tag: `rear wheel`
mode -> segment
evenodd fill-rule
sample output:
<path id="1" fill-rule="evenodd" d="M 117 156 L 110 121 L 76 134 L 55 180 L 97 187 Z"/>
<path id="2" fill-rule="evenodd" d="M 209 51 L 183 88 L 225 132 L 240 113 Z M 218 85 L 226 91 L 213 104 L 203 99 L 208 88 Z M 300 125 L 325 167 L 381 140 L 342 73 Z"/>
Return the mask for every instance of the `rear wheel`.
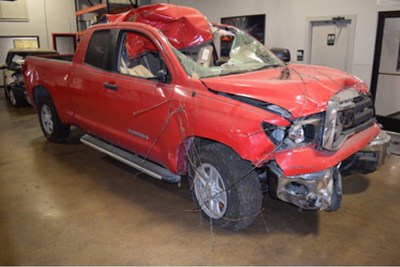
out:
<path id="1" fill-rule="evenodd" d="M 189 173 L 192 188 L 192 194 L 195 202 L 205 218 L 211 221 L 215 225 L 234 231 L 240 230 L 250 225 L 254 220 L 261 209 L 262 205 L 262 196 L 261 187 L 256 173 L 250 163 L 241 159 L 234 151 L 227 147 L 217 143 L 212 143 L 191 151 L 191 167 Z"/>
<path id="2" fill-rule="evenodd" d="M 17 96 L 17 95 L 12 87 L 8 87 L 8 91 L 9 99 L 10 104 L 14 107 L 19 107 L 23 106 L 27 104 L 25 99 L 22 98 Z"/>
<path id="3" fill-rule="evenodd" d="M 50 97 L 44 97 L 39 103 L 38 108 L 39 106 L 39 120 L 42 131 L 45 137 L 49 140 L 55 142 L 60 142 L 65 140 L 69 136 L 70 130 L 70 126 L 62 123 L 58 115 L 54 105 Z"/>

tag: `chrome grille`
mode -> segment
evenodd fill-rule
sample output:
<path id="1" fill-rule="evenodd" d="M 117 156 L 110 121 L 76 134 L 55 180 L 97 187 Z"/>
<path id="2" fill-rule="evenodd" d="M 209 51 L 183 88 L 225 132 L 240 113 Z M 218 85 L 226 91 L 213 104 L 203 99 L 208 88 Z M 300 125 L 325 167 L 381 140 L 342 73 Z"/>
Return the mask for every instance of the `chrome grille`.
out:
<path id="1" fill-rule="evenodd" d="M 351 88 L 347 90 L 343 91 L 336 95 L 329 101 L 325 119 L 323 140 L 322 147 L 329 150 L 337 150 L 348 137 L 371 126 L 375 120 L 375 114 L 372 100 L 369 94 L 365 93 L 360 93 Z"/>

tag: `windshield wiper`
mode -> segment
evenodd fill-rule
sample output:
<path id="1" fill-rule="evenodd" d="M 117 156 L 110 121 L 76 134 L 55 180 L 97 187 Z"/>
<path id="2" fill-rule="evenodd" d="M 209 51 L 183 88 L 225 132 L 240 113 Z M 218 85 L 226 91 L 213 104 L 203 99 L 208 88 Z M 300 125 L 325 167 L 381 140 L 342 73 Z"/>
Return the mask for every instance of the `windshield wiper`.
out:
<path id="1" fill-rule="evenodd" d="M 279 79 L 284 80 L 288 79 L 290 76 L 291 72 L 287 64 L 270 64 L 272 65 L 267 65 L 254 70 L 270 69 L 268 68 L 271 68 L 284 67 L 281 72 Z"/>
<path id="2" fill-rule="evenodd" d="M 271 64 L 269 65 L 265 65 L 261 67 L 252 69 L 252 68 L 238 70 L 232 71 L 226 70 L 228 71 L 223 71 L 219 74 L 222 75 L 230 75 L 239 74 L 243 73 L 256 71 L 266 69 L 273 68 L 282 67 L 285 65 L 279 64 Z"/>
<path id="3" fill-rule="evenodd" d="M 238 70 L 236 71 L 221 71 L 220 76 L 232 75 L 244 73 L 251 71 L 252 70 Z"/>
<path id="4" fill-rule="evenodd" d="M 268 65 L 265 65 L 261 67 L 254 69 L 254 71 L 266 69 L 273 68 L 282 67 L 285 65 L 279 64 L 272 64 Z"/>
<path id="5" fill-rule="evenodd" d="M 282 70 L 279 78 L 282 80 L 285 80 L 289 79 L 291 73 L 289 68 L 287 64 L 285 64 L 283 70 Z"/>

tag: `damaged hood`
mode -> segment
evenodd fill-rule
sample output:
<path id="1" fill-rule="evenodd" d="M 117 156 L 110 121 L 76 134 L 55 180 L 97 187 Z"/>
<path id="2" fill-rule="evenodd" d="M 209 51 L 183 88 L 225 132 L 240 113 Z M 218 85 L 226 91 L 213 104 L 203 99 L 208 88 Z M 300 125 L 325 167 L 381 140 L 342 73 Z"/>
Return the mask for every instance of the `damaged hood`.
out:
<path id="1" fill-rule="evenodd" d="M 338 70 L 319 66 L 301 65 L 289 65 L 290 74 L 287 79 L 281 79 L 281 75 L 285 67 L 257 71 L 241 74 L 226 76 L 222 76 L 202 79 L 209 89 L 214 91 L 258 100 L 279 106 L 287 110 L 296 118 L 325 111 L 329 100 L 334 95 L 341 90 L 353 87 L 358 91 L 368 91 L 367 86 L 358 79 L 348 73 Z"/>

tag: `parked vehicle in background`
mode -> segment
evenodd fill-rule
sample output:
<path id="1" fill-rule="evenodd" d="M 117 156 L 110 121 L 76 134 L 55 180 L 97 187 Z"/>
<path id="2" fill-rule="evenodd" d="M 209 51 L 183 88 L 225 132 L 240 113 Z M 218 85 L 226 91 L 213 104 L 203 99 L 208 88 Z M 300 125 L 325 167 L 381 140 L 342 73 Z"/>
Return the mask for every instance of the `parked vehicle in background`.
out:
<path id="1" fill-rule="evenodd" d="M 0 66 L 3 71 L 3 75 L 4 87 L 5 98 L 9 101 L 12 106 L 17 107 L 22 106 L 27 104 L 26 97 L 24 81 L 22 70 L 22 65 L 24 62 L 26 57 L 30 55 L 43 55 L 58 54 L 55 50 L 51 49 L 38 49 L 12 49 L 8 51 L 6 58 L 6 62 Z"/>
<path id="2" fill-rule="evenodd" d="M 38 110 L 39 120 L 44 135 L 49 141 L 60 142 L 68 137 L 71 125 L 76 125 L 89 132 L 80 139 L 85 144 L 161 180 L 177 184 L 183 177 L 188 177 L 195 203 L 204 216 L 214 224 L 232 230 L 239 230 L 251 224 L 259 213 L 263 204 L 262 192 L 269 192 L 272 196 L 304 209 L 338 210 L 342 199 L 342 175 L 358 172 L 369 173 L 379 168 L 387 155 L 390 137 L 381 129 L 376 121 L 373 103 L 366 84 L 351 74 L 325 67 L 284 63 L 261 43 L 241 30 L 227 25 L 211 24 L 195 9 L 164 4 L 143 7 L 121 15 L 114 15 L 107 24 L 93 26 L 86 31 L 78 46 L 73 59 L 27 57 L 26 62 L 25 80 L 29 97 Z M 221 56 L 221 40 L 228 40 L 226 56 Z"/>

